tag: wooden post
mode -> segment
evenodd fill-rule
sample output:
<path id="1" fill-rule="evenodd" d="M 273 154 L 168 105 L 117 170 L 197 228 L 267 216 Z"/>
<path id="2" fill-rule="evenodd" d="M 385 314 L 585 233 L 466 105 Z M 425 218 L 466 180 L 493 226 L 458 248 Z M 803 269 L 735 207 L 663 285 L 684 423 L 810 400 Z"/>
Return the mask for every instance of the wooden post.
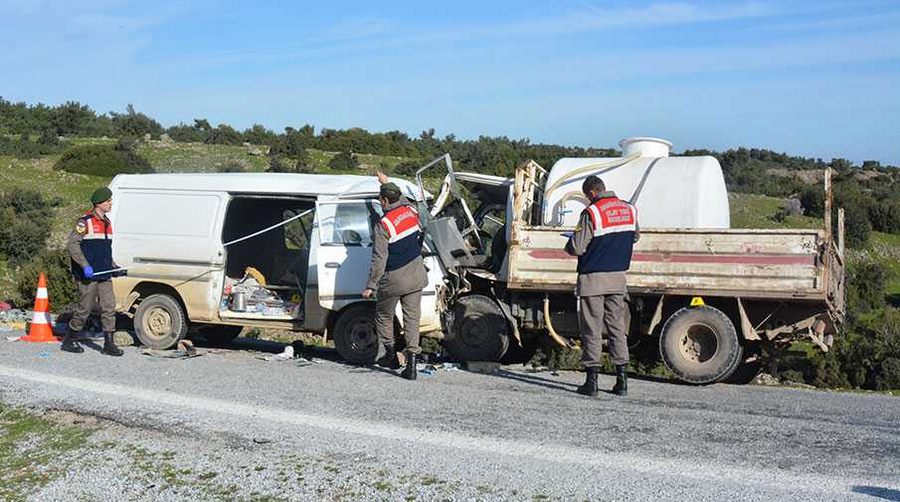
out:
<path id="1" fill-rule="evenodd" d="M 845 245 L 845 231 L 844 227 L 845 217 L 844 208 L 838 208 L 838 249 L 842 260 L 844 259 Z"/>
<path id="2" fill-rule="evenodd" d="M 831 179 L 832 173 L 830 167 L 826 167 L 824 180 L 825 190 L 824 222 L 825 230 L 825 237 L 827 242 L 832 242 L 832 223 L 831 225 L 832 217 L 832 186 Z"/>

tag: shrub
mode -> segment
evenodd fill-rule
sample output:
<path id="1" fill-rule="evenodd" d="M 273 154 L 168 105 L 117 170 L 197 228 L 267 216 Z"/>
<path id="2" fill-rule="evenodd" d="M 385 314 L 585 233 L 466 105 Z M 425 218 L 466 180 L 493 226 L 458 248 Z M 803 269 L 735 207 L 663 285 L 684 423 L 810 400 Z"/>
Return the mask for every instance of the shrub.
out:
<path id="1" fill-rule="evenodd" d="M 146 134 L 150 134 L 154 137 L 158 137 L 164 131 L 161 125 L 155 120 L 144 114 L 135 111 L 133 105 L 129 104 L 126 108 L 126 113 L 122 114 L 112 113 L 112 123 L 115 128 L 118 135 L 125 136 L 141 137 Z"/>
<path id="2" fill-rule="evenodd" d="M 872 230 L 872 225 L 869 219 L 867 208 L 865 206 L 854 204 L 849 204 L 845 206 L 845 233 L 848 247 L 857 248 L 865 245 Z M 834 225 L 838 225 L 836 217 L 832 220 Z"/>
<path id="3" fill-rule="evenodd" d="M 259 124 L 254 124 L 251 128 L 247 129 L 243 132 L 243 140 L 255 145 L 271 145 L 275 143 L 277 139 L 277 135 L 272 131 Z"/>
<path id="4" fill-rule="evenodd" d="M 900 389 L 900 358 L 892 357 L 887 359 L 882 363 L 880 373 L 876 378 L 876 386 L 878 390 L 895 390 Z"/>
<path id="5" fill-rule="evenodd" d="M 204 130 L 196 126 L 190 126 L 183 124 L 178 124 L 178 125 L 167 128 L 166 132 L 173 141 L 180 142 L 204 142 L 208 133 Z"/>
<path id="6" fill-rule="evenodd" d="M 67 305 L 78 301 L 78 293 L 70 271 L 70 258 L 65 250 L 52 250 L 42 252 L 36 256 L 21 269 L 18 275 L 15 292 L 18 296 L 17 303 L 29 308 L 33 305 L 39 273 L 44 272 L 48 281 L 48 292 L 52 310 L 59 312 Z"/>
<path id="7" fill-rule="evenodd" d="M 50 234 L 54 210 L 61 202 L 57 199 L 47 200 L 40 193 L 26 189 L 15 188 L 0 193 L 0 255 L 7 257 L 11 264 L 15 266 L 25 262 L 42 251 Z"/>
<path id="8" fill-rule="evenodd" d="M 355 156 L 351 153 L 341 152 L 333 157 L 328 164 L 331 169 L 341 171 L 354 170 L 358 168 L 358 162 Z"/>
<path id="9" fill-rule="evenodd" d="M 117 174 L 130 173 L 150 173 L 154 171 L 149 162 L 134 151 L 126 148 L 122 149 L 105 145 L 82 145 L 67 149 L 53 167 L 58 170 L 64 170 L 68 172 L 107 177 L 111 177 Z"/>
<path id="10" fill-rule="evenodd" d="M 226 124 L 220 124 L 216 129 L 209 130 L 204 142 L 208 144 L 235 145 L 240 145 L 243 141 L 242 134 Z"/>
<path id="11" fill-rule="evenodd" d="M 37 142 L 39 145 L 43 145 L 51 147 L 55 147 L 59 145 L 59 137 L 56 131 L 52 128 L 48 128 L 43 130 Z"/>
<path id="12" fill-rule="evenodd" d="M 217 171 L 223 173 L 240 173 L 246 171 L 245 166 L 241 163 L 237 161 L 231 160 L 222 165 L 217 168 Z"/>
<path id="13" fill-rule="evenodd" d="M 56 144 L 45 143 L 42 141 L 51 141 L 42 135 L 38 142 L 33 142 L 29 140 L 27 135 L 22 135 L 17 139 L 13 139 L 0 134 L 0 155 L 7 155 L 22 158 L 36 158 L 45 155 L 54 154 L 62 151 L 64 147 L 59 142 L 57 137 L 52 136 L 57 139 Z"/>
<path id="14" fill-rule="evenodd" d="M 788 370 L 781 372 L 779 376 L 784 383 L 799 383 L 801 384 L 805 382 L 805 379 L 803 373 L 797 370 Z"/>
<path id="15" fill-rule="evenodd" d="M 847 293 L 847 310 L 857 315 L 882 308 L 885 304 L 885 296 L 887 289 L 887 282 L 889 278 L 889 269 L 880 261 L 863 262 L 851 261 L 847 264 L 846 273 L 846 278 L 848 286 Z"/>
<path id="16" fill-rule="evenodd" d="M 312 173 L 313 169 L 304 158 L 299 160 L 285 155 L 276 155 L 270 157 L 269 165 L 266 172 L 285 173 Z"/>
<path id="17" fill-rule="evenodd" d="M 401 163 L 394 167 L 393 173 L 398 176 L 404 176 L 413 177 L 421 166 L 415 162 L 406 161 Z"/>
<path id="18" fill-rule="evenodd" d="M 882 200 L 872 206 L 870 210 L 870 218 L 876 230 L 887 233 L 900 234 L 900 201 L 895 200 Z"/>

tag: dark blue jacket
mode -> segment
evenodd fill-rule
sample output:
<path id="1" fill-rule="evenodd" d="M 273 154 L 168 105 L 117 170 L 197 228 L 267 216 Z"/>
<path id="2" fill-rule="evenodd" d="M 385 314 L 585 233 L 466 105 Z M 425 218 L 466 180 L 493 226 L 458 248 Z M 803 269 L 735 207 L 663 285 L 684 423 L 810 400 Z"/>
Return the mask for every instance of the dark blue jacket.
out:
<path id="1" fill-rule="evenodd" d="M 112 256 L 112 246 L 113 230 L 111 222 L 106 218 L 98 218 L 92 213 L 88 213 L 78 219 L 74 233 L 74 240 L 80 241 L 79 248 L 83 257 L 96 273 L 115 268 Z M 115 274 L 105 274 L 88 279 L 84 278 L 83 269 L 70 246 L 70 252 L 73 256 L 71 262 L 71 268 L 73 276 L 80 281 L 88 280 L 100 282 L 110 280 Z"/>
<path id="2" fill-rule="evenodd" d="M 593 235 L 584 253 L 578 257 L 577 270 L 579 274 L 585 274 L 599 272 L 614 272 L 627 271 L 630 266 L 637 227 L 637 216 L 636 209 L 626 202 L 613 196 L 600 198 L 585 209 L 592 226 Z"/>

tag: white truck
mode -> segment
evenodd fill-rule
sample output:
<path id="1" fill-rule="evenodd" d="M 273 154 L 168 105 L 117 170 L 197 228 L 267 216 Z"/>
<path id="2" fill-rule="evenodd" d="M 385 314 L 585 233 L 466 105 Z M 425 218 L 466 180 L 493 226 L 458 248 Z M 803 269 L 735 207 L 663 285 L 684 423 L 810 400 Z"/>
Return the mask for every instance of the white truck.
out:
<path id="1" fill-rule="evenodd" d="M 423 296 L 421 333 L 438 338 L 457 360 L 500 360 L 512 344 L 525 344 L 529 337 L 548 336 L 566 346 L 578 335 L 574 289 L 576 260 L 563 252 L 566 236 L 584 205 L 579 187 L 585 175 L 599 173 L 609 187 L 637 205 L 642 234 L 628 278 L 631 335 L 636 340 L 659 340 L 659 352 L 666 365 L 683 381 L 700 384 L 725 380 L 743 365 L 752 365 L 761 344 L 807 338 L 826 351 L 844 315 L 842 222 L 835 242 L 828 217 L 825 230 L 730 230 L 727 195 L 719 164 L 711 157 L 668 157 L 669 143 L 651 138 L 624 140 L 621 159 L 561 159 L 549 173 L 532 161 L 519 166 L 514 179 L 454 171 L 449 155 L 426 164 L 417 174 L 417 186 L 396 179 L 409 198 L 420 204 L 429 281 Z M 246 326 L 281 328 L 327 334 L 345 360 L 356 363 L 372 362 L 377 349 L 371 302 L 361 298 L 370 260 L 372 223 L 379 213 L 375 177 L 242 173 L 125 175 L 114 178 L 114 257 L 130 274 L 114 281 L 120 311 L 132 315 L 140 342 L 155 348 L 170 348 L 193 327 L 208 337 L 233 338 Z M 436 198 L 426 192 L 423 175 L 443 165 L 448 170 Z M 240 287 L 255 301 L 255 309 L 234 300 Z M 247 266 L 255 268 L 265 283 L 249 278 Z M 830 216 L 830 188 L 825 191 Z"/>
<path id="2" fill-rule="evenodd" d="M 804 338 L 827 351 L 844 316 L 843 211 L 838 211 L 838 239 L 832 239 L 830 171 L 825 174 L 825 229 L 731 229 L 727 193 L 720 165 L 713 157 L 669 157 L 670 142 L 653 138 L 633 138 L 622 141 L 623 157 L 598 159 L 560 159 L 549 172 L 532 161 L 517 167 L 514 179 L 454 172 L 449 158 L 442 159 L 450 169 L 432 212 L 427 231 L 448 272 L 441 294 L 446 344 L 461 359 L 499 359 L 510 342 L 545 333 L 564 347 L 579 336 L 574 292 L 577 260 L 564 252 L 564 245 L 587 201 L 579 190 L 584 177 L 598 173 L 608 187 L 637 207 L 641 233 L 628 274 L 629 340 L 658 341 L 658 353 L 669 369 L 685 382 L 703 384 L 726 380 L 738 371 L 755 367 L 762 344 L 786 344 Z M 419 186 L 423 191 L 421 174 L 439 164 L 439 160 L 419 170 Z"/>

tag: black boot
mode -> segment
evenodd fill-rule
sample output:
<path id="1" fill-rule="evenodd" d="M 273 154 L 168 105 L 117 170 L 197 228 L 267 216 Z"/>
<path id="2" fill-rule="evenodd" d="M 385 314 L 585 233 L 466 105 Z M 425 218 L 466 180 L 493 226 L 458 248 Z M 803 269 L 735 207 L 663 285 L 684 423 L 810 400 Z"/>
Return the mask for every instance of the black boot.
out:
<path id="1" fill-rule="evenodd" d="M 592 397 L 597 397 L 598 395 L 597 378 L 599 367 L 586 367 L 585 371 L 586 375 L 585 383 L 575 391 L 580 394 Z"/>
<path id="2" fill-rule="evenodd" d="M 61 350 L 73 353 L 83 353 L 84 349 L 78 344 L 77 340 L 79 333 L 74 331 L 70 327 L 67 331 L 60 348 Z"/>
<path id="3" fill-rule="evenodd" d="M 123 356 L 123 351 L 115 345 L 113 333 L 105 332 L 104 335 L 104 344 L 102 352 L 105 354 L 112 356 Z"/>
<path id="4" fill-rule="evenodd" d="M 417 364 L 418 354 L 406 352 L 406 365 L 404 369 L 401 373 L 401 377 L 408 380 L 416 380 L 417 376 Z"/>
<path id="5" fill-rule="evenodd" d="M 616 383 L 610 393 L 620 396 L 627 396 L 627 382 L 626 365 L 616 365 Z"/>
<path id="6" fill-rule="evenodd" d="M 393 347 L 385 347 L 385 352 L 383 356 L 376 361 L 376 365 L 390 369 L 395 370 L 400 368 L 400 364 L 395 350 Z"/>

